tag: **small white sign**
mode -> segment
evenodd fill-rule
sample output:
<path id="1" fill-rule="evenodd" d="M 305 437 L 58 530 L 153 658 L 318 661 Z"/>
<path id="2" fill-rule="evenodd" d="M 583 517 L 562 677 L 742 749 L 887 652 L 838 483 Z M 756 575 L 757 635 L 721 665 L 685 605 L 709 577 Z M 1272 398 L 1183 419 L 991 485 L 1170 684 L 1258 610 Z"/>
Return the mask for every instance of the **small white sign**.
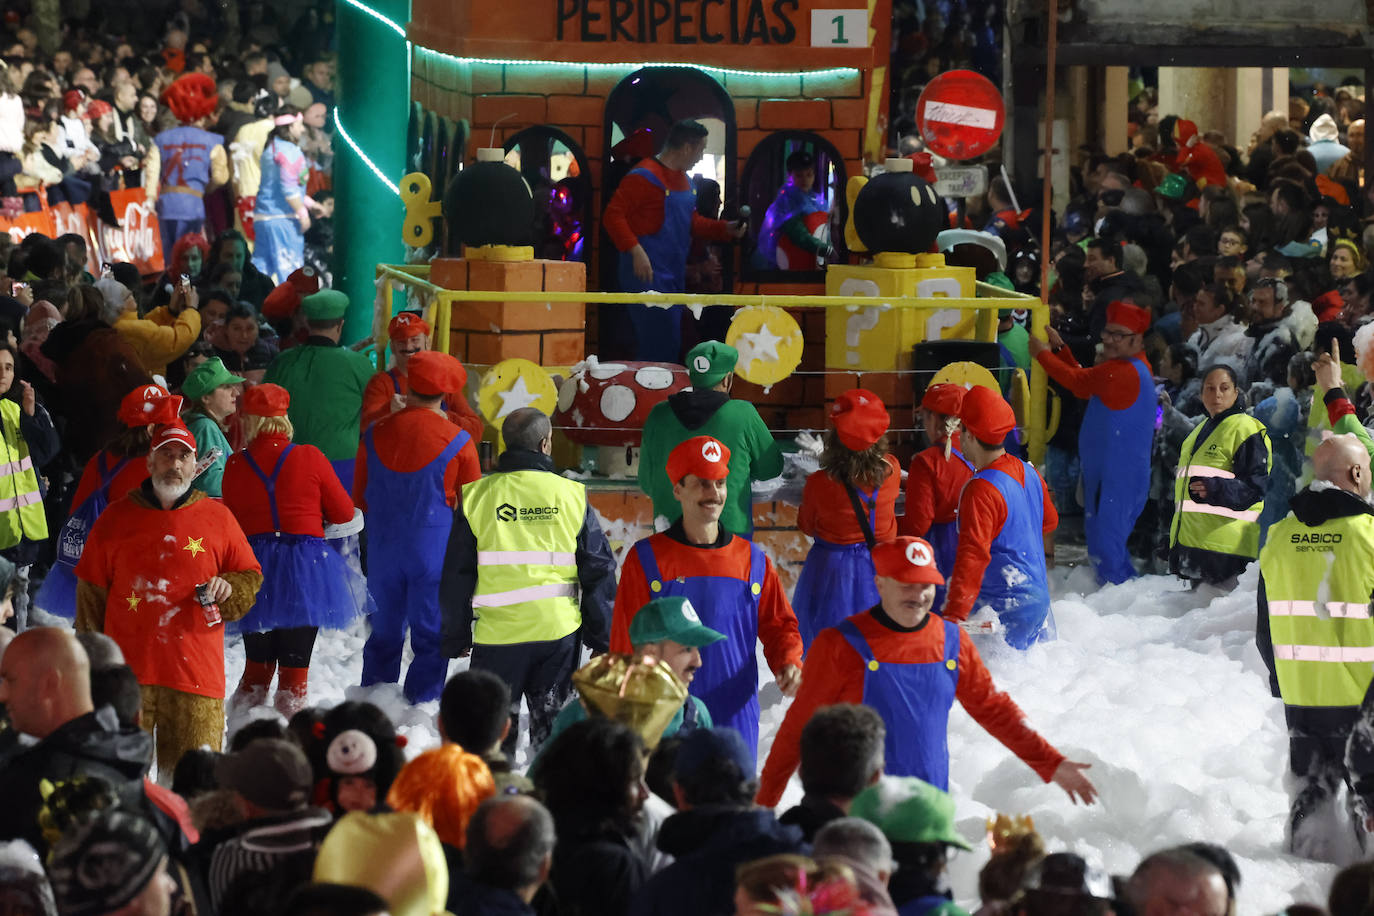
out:
<path id="1" fill-rule="evenodd" d="M 811 47 L 848 47 L 861 48 L 869 44 L 868 25 L 868 8 L 855 8 L 838 9 L 812 9 L 811 14 Z"/>
<path id="2" fill-rule="evenodd" d="M 984 166 L 973 166 L 971 167 L 943 167 L 935 169 L 936 178 L 935 189 L 937 193 L 944 197 L 963 198 L 976 197 L 986 193 L 988 182 L 988 169 Z"/>
<path id="3" fill-rule="evenodd" d="M 923 115 L 926 121 L 942 122 L 990 130 L 996 127 L 997 112 L 994 110 L 946 102 L 928 102 Z"/>

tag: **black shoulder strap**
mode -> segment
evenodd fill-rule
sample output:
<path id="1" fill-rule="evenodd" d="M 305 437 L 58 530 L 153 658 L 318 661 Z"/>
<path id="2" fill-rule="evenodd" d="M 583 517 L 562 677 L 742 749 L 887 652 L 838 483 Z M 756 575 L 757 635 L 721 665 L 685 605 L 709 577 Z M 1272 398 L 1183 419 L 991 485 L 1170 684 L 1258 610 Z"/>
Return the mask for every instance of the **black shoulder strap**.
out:
<path id="1" fill-rule="evenodd" d="M 871 552 L 877 542 L 873 529 L 867 514 L 863 509 L 860 498 L 856 489 L 853 485 L 846 483 L 845 486 L 854 512 L 858 521 L 866 543 Z"/>

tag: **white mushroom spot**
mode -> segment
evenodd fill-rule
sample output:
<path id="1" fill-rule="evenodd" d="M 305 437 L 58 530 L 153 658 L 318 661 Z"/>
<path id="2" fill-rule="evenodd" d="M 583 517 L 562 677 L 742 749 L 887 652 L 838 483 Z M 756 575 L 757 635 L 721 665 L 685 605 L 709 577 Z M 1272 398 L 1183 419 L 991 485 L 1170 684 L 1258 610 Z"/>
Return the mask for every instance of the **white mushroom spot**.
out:
<path id="1" fill-rule="evenodd" d="M 559 390 L 557 409 L 560 411 L 565 412 L 570 409 L 577 393 L 578 387 L 577 379 L 569 379 L 563 383 Z"/>
<path id="2" fill-rule="evenodd" d="M 642 387 L 649 390 L 663 390 L 669 388 L 673 382 L 673 376 L 671 371 L 665 368 L 657 366 L 649 366 L 638 369 L 635 375 L 635 381 Z"/>
<path id="3" fill-rule="evenodd" d="M 622 372 L 627 370 L 628 367 L 623 364 L 617 363 L 604 363 L 590 367 L 589 373 L 593 379 L 600 380 L 606 380 L 614 377 Z"/>
<path id="4" fill-rule="evenodd" d="M 613 422 L 619 422 L 624 420 L 634 411 L 636 404 L 636 396 L 634 391 L 626 386 L 618 385 L 610 385 L 602 392 L 600 403 L 601 412 L 605 418 Z"/>

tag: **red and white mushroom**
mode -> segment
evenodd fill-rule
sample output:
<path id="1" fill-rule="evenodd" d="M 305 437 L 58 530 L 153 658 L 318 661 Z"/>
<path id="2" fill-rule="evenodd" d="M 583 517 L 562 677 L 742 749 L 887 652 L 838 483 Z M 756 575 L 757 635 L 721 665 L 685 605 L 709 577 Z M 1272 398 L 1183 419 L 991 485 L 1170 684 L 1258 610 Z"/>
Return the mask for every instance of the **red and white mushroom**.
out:
<path id="1" fill-rule="evenodd" d="M 640 444 L 643 425 L 653 407 L 689 385 L 685 367 L 675 364 L 629 361 L 601 363 L 592 357 L 574 367 L 572 374 L 561 386 L 554 421 L 571 441 L 586 445 L 611 446 L 636 446 Z"/>

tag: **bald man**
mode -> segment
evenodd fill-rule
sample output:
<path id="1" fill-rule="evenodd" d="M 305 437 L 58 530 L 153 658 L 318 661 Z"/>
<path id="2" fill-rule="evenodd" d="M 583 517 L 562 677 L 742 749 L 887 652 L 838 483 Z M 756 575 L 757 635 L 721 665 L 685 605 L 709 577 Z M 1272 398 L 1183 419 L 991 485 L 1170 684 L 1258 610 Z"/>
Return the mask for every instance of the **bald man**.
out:
<path id="1" fill-rule="evenodd" d="M 1320 824 L 1329 820 L 1321 814 L 1342 781 L 1350 788 L 1353 827 L 1361 836 L 1374 794 L 1374 773 L 1351 772 L 1347 765 L 1347 746 L 1374 677 L 1374 621 L 1369 614 L 1374 587 L 1374 506 L 1370 502 L 1370 454 L 1355 435 L 1334 435 L 1313 452 L 1314 482 L 1290 500 L 1291 514 L 1273 526 L 1260 556 L 1257 643 L 1271 671 L 1271 686 L 1283 700 L 1290 737 L 1290 768 L 1296 784 L 1289 819 L 1289 851 L 1310 857 L 1320 853 L 1329 838 L 1320 835 Z"/>
<path id="2" fill-rule="evenodd" d="M 139 728 L 121 728 L 112 707 L 94 709 L 91 697 L 89 662 L 85 651 L 70 631 L 56 628 L 32 628 L 16 636 L 0 660 L 0 702 L 7 707 L 14 729 L 39 740 L 37 744 L 11 758 L 0 772 L 0 786 L 4 786 L 4 804 L 0 804 L 0 840 L 23 838 L 44 856 L 48 848 L 36 819 L 42 804 L 39 788 L 40 779 L 56 783 L 77 776 L 96 776 L 109 781 L 135 810 L 143 810 L 146 803 L 141 781 L 152 760 L 152 738 Z"/>

